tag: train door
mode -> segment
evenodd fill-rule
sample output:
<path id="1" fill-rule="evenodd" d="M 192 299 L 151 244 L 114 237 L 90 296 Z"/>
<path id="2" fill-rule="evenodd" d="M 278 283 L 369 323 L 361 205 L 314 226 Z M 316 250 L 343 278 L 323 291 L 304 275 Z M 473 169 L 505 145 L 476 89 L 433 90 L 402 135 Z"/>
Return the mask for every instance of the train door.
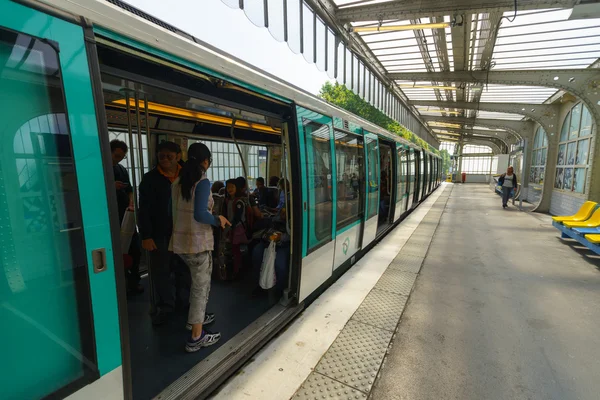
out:
<path id="1" fill-rule="evenodd" d="M 403 144 L 397 144 L 397 168 L 396 203 L 394 217 L 394 221 L 397 221 L 407 209 L 407 198 L 408 194 L 407 191 L 408 187 L 407 182 L 407 150 Z"/>
<path id="2" fill-rule="evenodd" d="M 427 196 L 428 192 L 428 177 L 429 173 L 428 168 L 428 154 L 423 150 L 421 153 L 421 158 L 420 162 L 421 168 L 421 200 L 422 200 Z"/>
<path id="3" fill-rule="evenodd" d="M 333 131 L 331 118 L 297 106 L 298 129 L 300 133 L 300 162 L 306 173 L 306 178 L 302 182 L 302 202 L 304 235 L 302 239 L 302 260 L 299 301 L 303 300 L 329 278 L 332 274 L 335 250 L 335 233 L 336 228 L 335 219 L 336 191 L 333 190 L 336 164 L 333 162 L 335 153 Z"/>
<path id="4" fill-rule="evenodd" d="M 378 224 L 377 233 L 379 234 L 385 231 L 392 221 L 394 213 L 395 200 L 394 191 L 395 193 L 394 184 L 395 186 L 394 158 L 396 158 L 396 152 L 395 143 L 379 140 L 380 171 L 379 202 Z"/>
<path id="5" fill-rule="evenodd" d="M 103 162 L 84 34 L 82 27 L 13 2 L 0 0 L 0 104 L 0 153 L 0 246 L 2 253 L 0 260 L 0 352 L 4 360 L 0 366 L 0 382 L 4 399 L 45 398 L 62 398 L 76 393 L 85 399 L 102 384 L 104 398 L 123 398 L 122 365 L 116 282 L 123 275 L 115 271 L 123 265 L 115 262 L 110 220 L 116 211 L 112 207 L 110 214 L 107 190 L 114 192 L 114 183 L 109 161 Z"/>
<path id="6" fill-rule="evenodd" d="M 415 168 L 415 188 L 414 192 L 413 205 L 416 207 L 422 198 L 421 191 L 422 193 L 422 171 L 421 150 L 414 150 L 414 160 L 413 165 Z"/>
<path id="7" fill-rule="evenodd" d="M 431 193 L 432 189 L 433 190 L 435 178 L 436 177 L 434 165 L 434 160 L 433 155 L 429 155 L 429 168 L 430 172 L 429 179 L 429 192 Z"/>
<path id="8" fill-rule="evenodd" d="M 408 175 L 407 182 L 407 210 L 411 210 L 413 206 L 414 193 L 415 187 L 415 179 L 414 156 L 414 149 L 408 148 L 406 151 L 406 163 L 407 177 Z"/>
<path id="9" fill-rule="evenodd" d="M 363 136 L 336 129 L 334 133 L 335 137 L 335 180 L 336 202 L 335 215 L 336 225 L 334 270 L 351 258 L 361 247 L 362 224 L 364 215 L 365 193 L 365 182 L 364 175 L 365 167 L 364 140 Z"/>
<path id="10" fill-rule="evenodd" d="M 375 239 L 377 232 L 379 205 L 380 168 L 379 165 L 380 160 L 379 151 L 379 141 L 377 136 L 366 131 L 364 137 L 365 142 L 364 151 L 365 149 L 366 184 L 365 219 L 363 233 L 362 248 L 366 247 Z"/>

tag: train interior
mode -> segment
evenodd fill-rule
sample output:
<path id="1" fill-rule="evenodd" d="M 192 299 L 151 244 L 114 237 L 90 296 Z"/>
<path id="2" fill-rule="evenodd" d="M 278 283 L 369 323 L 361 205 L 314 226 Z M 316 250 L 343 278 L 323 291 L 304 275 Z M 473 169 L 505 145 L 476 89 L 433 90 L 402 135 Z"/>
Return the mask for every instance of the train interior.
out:
<path id="1" fill-rule="evenodd" d="M 256 189 L 256 177 L 264 177 L 266 186 L 256 207 L 250 205 L 244 216 L 245 243 L 233 243 L 231 234 L 216 228 L 215 253 L 223 256 L 224 264 L 214 267 L 207 311 L 216 315 L 215 322 L 206 328 L 223 335 L 218 343 L 192 354 L 184 352 L 185 343 L 189 290 L 189 271 L 178 257 L 173 257 L 169 266 L 172 272 L 171 286 L 177 297 L 176 307 L 165 324 L 154 326 L 152 317 L 160 296 L 153 290 L 152 275 L 148 270 L 149 254 L 143 249 L 140 262 L 142 294 L 128 295 L 127 302 L 132 381 L 134 398 L 152 398 L 204 360 L 222 357 L 235 350 L 236 342 L 263 323 L 259 319 L 288 303 L 287 290 L 291 274 L 290 250 L 283 245 L 287 274 L 275 288 L 266 291 L 259 288 L 258 279 L 265 243 L 264 236 L 271 227 L 291 235 L 291 212 L 285 212 L 291 200 L 292 189 L 285 140 L 287 129 L 282 121 L 290 107 L 253 93 L 241 87 L 199 74 L 194 75 L 144 54 L 134 54 L 129 50 L 100 45 L 99 52 L 104 101 L 110 140 L 117 139 L 126 142 L 130 148 L 127 156 L 121 163 L 128 171 L 136 198 L 142 176 L 158 164 L 157 147 L 163 140 L 177 143 L 182 151 L 182 161 L 187 160 L 187 150 L 193 143 L 202 142 L 212 150 L 212 164 L 207 174 L 211 183 L 246 177 L 248 193 Z M 230 196 L 226 187 L 216 191 L 212 198 L 221 200 L 223 214 L 231 221 L 226 204 L 239 194 Z M 279 184 L 270 177 L 288 177 Z"/>

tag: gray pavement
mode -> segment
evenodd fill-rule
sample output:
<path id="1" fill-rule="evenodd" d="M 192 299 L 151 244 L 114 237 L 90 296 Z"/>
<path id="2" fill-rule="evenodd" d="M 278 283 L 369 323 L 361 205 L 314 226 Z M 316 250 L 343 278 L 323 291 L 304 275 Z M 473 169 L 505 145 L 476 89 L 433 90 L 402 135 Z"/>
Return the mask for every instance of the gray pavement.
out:
<path id="1" fill-rule="evenodd" d="M 502 210 L 500 198 L 491 192 L 487 185 L 455 185 L 441 219 L 409 300 L 371 394 L 370 399 L 600 399 L 600 260 L 591 253 L 562 242 L 547 215 L 520 212 L 513 208 Z"/>

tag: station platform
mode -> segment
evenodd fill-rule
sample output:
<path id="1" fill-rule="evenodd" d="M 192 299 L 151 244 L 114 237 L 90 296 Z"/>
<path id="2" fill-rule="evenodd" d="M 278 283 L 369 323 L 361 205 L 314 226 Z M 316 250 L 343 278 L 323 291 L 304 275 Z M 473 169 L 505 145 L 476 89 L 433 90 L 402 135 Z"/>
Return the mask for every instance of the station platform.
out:
<path id="1" fill-rule="evenodd" d="M 597 399 L 600 386 L 596 383 L 600 364 L 600 337 L 597 333 L 600 319 L 600 259 L 589 251 L 561 240 L 548 215 L 521 212 L 512 206 L 504 210 L 499 199 L 485 184 L 445 184 L 313 303 L 277 337 L 214 394 L 215 399 L 464 399 Z"/>

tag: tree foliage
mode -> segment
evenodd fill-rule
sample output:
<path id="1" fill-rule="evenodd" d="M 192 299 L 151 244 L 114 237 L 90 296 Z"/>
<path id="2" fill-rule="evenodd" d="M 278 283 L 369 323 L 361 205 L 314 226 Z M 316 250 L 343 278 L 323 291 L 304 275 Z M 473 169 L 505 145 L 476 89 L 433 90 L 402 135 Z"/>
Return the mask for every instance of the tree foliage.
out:
<path id="1" fill-rule="evenodd" d="M 429 144 L 412 132 L 361 98 L 343 85 L 336 83 L 326 82 L 322 87 L 319 94 L 321 98 L 363 118 L 421 147 L 439 155 L 439 151 L 429 146 Z"/>
<path id="2" fill-rule="evenodd" d="M 441 156 L 442 160 L 442 170 L 444 175 L 447 175 L 449 171 L 451 164 L 451 160 L 449 152 L 445 149 L 443 149 L 439 151 L 439 155 Z"/>

